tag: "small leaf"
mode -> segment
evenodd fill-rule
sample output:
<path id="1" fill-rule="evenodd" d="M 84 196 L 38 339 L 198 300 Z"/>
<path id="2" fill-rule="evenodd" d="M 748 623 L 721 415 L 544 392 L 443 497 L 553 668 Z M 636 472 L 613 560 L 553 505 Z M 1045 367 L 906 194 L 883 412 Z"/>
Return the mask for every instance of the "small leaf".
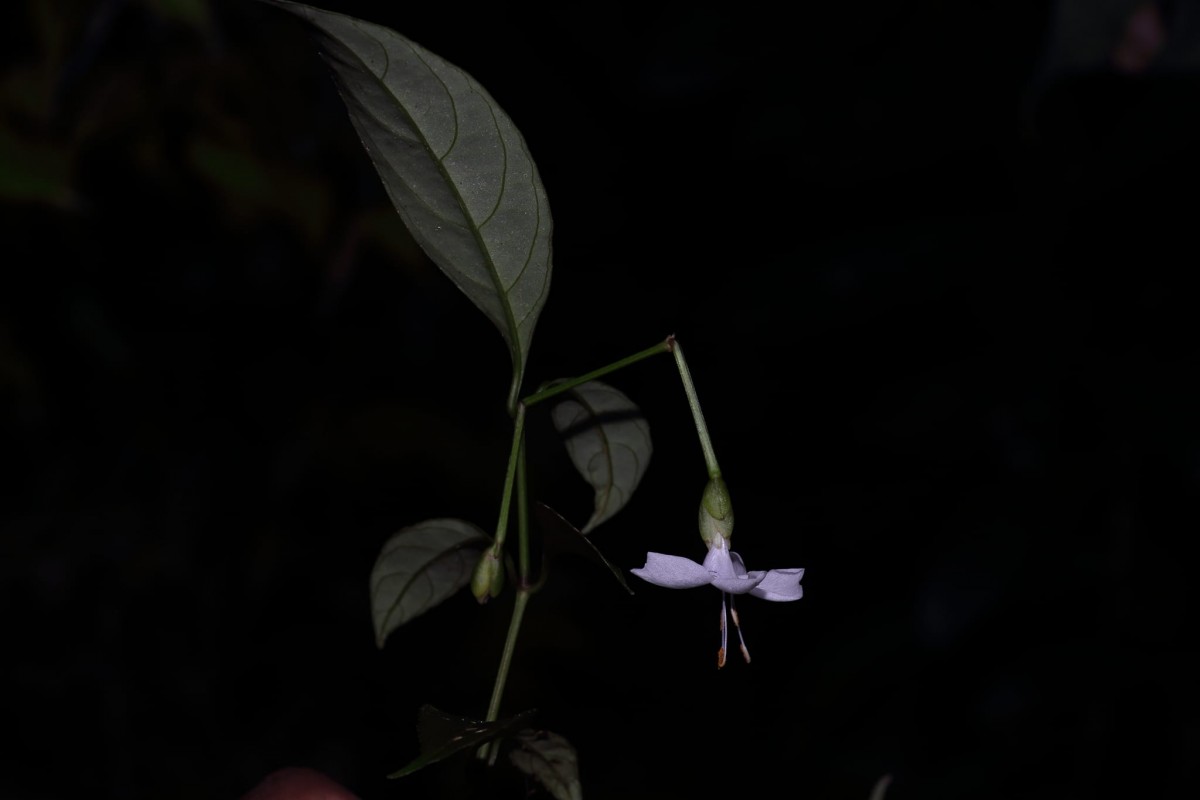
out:
<path id="1" fill-rule="evenodd" d="M 463 520 L 446 518 L 427 520 L 399 531 L 388 539 L 377 558 L 370 577 L 371 603 L 377 646 L 382 647 L 388 635 L 397 628 L 446 599 L 468 583 L 483 544 L 489 539 L 477 526 Z"/>
<path id="2" fill-rule="evenodd" d="M 595 489 L 594 513 L 581 530 L 585 535 L 618 512 L 629 500 L 647 468 L 652 452 L 649 425 L 635 404 L 619 390 L 598 381 L 590 381 L 570 391 L 567 399 L 555 406 L 551 414 L 554 425 L 563 436 L 570 458 L 580 473 Z"/>
<path id="3" fill-rule="evenodd" d="M 626 581 L 623 570 L 609 562 L 596 545 L 556 511 L 543 503 L 538 502 L 535 507 L 535 516 L 543 530 L 545 535 L 546 549 L 548 555 L 559 553 L 572 553 L 594 561 L 608 568 L 628 594 L 635 594 Z"/>
<path id="4" fill-rule="evenodd" d="M 355 18 L 284 0 L 265 0 L 308 21 L 334 75 L 351 120 L 401 218 L 429 257 L 499 329 L 512 355 L 513 375 L 510 404 L 514 406 L 536 322 L 545 301 L 550 285 L 552 220 L 545 191 L 522 134 L 490 95 L 469 74 L 390 29 Z"/>
<path id="5" fill-rule="evenodd" d="M 515 767 L 537 779 L 553 797 L 559 800 L 582 800 L 582 789 L 578 774 L 578 761 L 576 751 L 565 738 L 558 734 L 547 731 L 523 730 L 515 738 L 516 746 L 510 753 L 510 758 Z"/>
<path id="6" fill-rule="evenodd" d="M 484 722 L 450 715 L 430 705 L 423 705 L 418 714 L 418 734 L 420 745 L 420 755 L 406 766 L 388 775 L 389 779 L 402 777 L 468 748 L 473 748 L 509 734 L 529 721 L 535 711 L 529 710 L 505 719 L 492 722 Z"/>

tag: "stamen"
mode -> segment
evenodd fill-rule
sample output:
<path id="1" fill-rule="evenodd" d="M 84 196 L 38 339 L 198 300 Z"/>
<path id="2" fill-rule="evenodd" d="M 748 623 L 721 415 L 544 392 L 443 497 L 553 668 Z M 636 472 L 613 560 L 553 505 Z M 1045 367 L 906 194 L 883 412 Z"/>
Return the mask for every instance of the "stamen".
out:
<path id="1" fill-rule="evenodd" d="M 718 669 L 722 668 L 725 664 L 726 660 L 727 645 L 726 604 L 725 592 L 722 592 L 722 600 L 720 620 L 719 624 L 721 635 L 721 645 L 718 652 Z"/>
<path id="2" fill-rule="evenodd" d="M 746 645 L 744 639 L 740 625 L 740 621 L 734 603 L 734 599 L 732 595 L 730 597 L 730 613 L 734 626 L 737 630 L 739 639 L 740 649 L 746 663 L 750 663 L 751 659 Z"/>

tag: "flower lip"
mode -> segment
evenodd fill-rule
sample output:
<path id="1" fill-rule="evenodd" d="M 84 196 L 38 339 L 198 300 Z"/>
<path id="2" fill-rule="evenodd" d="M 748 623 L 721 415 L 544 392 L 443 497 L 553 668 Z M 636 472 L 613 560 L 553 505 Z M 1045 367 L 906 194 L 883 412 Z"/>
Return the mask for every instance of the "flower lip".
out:
<path id="1" fill-rule="evenodd" d="M 724 545 L 723 540 L 717 540 L 718 543 L 711 547 L 703 565 L 713 574 L 712 585 L 724 592 L 732 594 L 745 594 L 755 589 L 765 576 L 762 572 L 751 576 L 743 567 L 739 569 L 733 560 L 733 554 Z M 739 556 L 738 564 L 742 563 Z"/>
<path id="2" fill-rule="evenodd" d="M 800 568 L 747 571 L 740 555 L 727 549 L 724 540 L 716 538 L 702 564 L 685 557 L 652 552 L 648 553 L 645 566 L 631 570 L 633 574 L 650 583 L 668 588 L 692 588 L 709 584 L 728 594 L 750 594 L 767 600 L 780 602 L 798 600 L 804 595 L 800 583 L 804 570 Z"/>

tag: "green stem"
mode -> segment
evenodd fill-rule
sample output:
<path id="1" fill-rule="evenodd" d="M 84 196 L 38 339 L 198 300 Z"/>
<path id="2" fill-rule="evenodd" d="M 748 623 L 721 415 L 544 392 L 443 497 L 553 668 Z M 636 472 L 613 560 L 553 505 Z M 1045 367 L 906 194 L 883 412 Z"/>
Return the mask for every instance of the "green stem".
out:
<path id="1" fill-rule="evenodd" d="M 529 587 L 530 563 L 528 500 L 528 486 L 524 445 L 514 440 L 514 452 L 510 457 L 509 468 L 505 491 L 505 506 L 502 510 L 502 515 L 508 515 L 507 501 L 511 496 L 511 479 L 515 471 L 517 496 L 518 538 L 518 588 L 504 648 L 500 661 L 486 718 L 490 722 L 498 719 L 500 705 L 528 599 L 534 591 Z M 524 420 L 525 404 L 518 402 L 517 415 L 517 426 L 522 427 Z M 494 760 L 497 749 L 484 746 L 480 751 L 480 758 L 490 755 L 490 759 Z"/>
<path id="2" fill-rule="evenodd" d="M 498 669 L 497 677 L 489 705 L 486 721 L 494 721 L 498 718 L 501 699 L 518 637 L 527 603 L 531 595 L 531 591 L 526 587 L 520 587 L 517 591 L 507 636 Z"/>
<path id="3" fill-rule="evenodd" d="M 513 610 L 485 721 L 498 720 L 501 702 L 527 603 L 535 590 L 529 583 L 531 566 L 530 561 L 528 512 L 528 489 L 523 438 L 526 408 L 612 372 L 658 354 L 674 351 L 694 413 L 711 472 L 716 464 L 699 409 L 686 367 L 674 338 L 670 336 L 664 341 L 644 350 L 578 377 L 542 389 L 518 402 L 510 403 L 514 418 L 514 432 L 493 548 L 498 558 L 503 552 L 515 482 L 517 506 L 519 579 Z M 498 751 L 495 747 L 483 746 L 478 756 L 494 759 Z"/>
<path id="4" fill-rule="evenodd" d="M 517 590 L 512 614 L 507 635 L 485 721 L 491 722 L 498 720 L 500 705 L 526 607 L 532 591 L 522 584 Z M 486 745 L 481 747 L 478 754 L 480 758 L 489 757 L 493 761 L 498 749 L 493 744 L 492 748 Z"/>
<path id="5" fill-rule="evenodd" d="M 509 393 L 506 402 L 506 408 L 511 418 L 515 417 L 518 412 L 519 398 L 522 377 L 521 372 L 521 367 L 514 363 L 514 371 Z"/>
<path id="6" fill-rule="evenodd" d="M 672 349 L 674 337 L 672 336 L 662 342 L 637 353 L 590 372 L 582 376 L 557 383 L 550 387 L 541 389 L 523 400 L 524 406 L 531 406 L 576 387 L 580 385 L 657 354 L 668 352 Z"/>
<path id="7" fill-rule="evenodd" d="M 518 550 L 519 586 L 523 589 L 529 586 L 530 568 L 528 484 L 527 479 L 525 450 L 523 444 L 518 454 L 517 483 Z"/>
<path id="8" fill-rule="evenodd" d="M 681 347 L 672 337 L 667 340 L 673 351 L 675 359 L 694 419 L 697 432 L 703 452 L 710 478 L 719 478 L 721 474 L 696 391 Z"/>
<path id="9" fill-rule="evenodd" d="M 493 551 L 497 558 L 501 558 L 506 535 L 510 512 L 514 481 L 517 473 L 517 469 L 523 447 L 523 438 L 525 418 L 525 405 L 518 402 L 514 422 L 514 433 L 503 490 L 500 511 L 493 546 Z"/>

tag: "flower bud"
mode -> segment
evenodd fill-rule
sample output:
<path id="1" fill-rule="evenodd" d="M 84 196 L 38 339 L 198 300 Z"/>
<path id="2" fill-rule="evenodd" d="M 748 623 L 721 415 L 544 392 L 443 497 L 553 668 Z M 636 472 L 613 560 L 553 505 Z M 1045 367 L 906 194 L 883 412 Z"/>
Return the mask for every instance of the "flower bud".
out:
<path id="1" fill-rule="evenodd" d="M 505 570 L 502 562 L 493 549 L 490 548 L 482 553 L 473 572 L 471 582 L 471 592 L 481 604 L 499 595 L 503 587 Z"/>
<path id="2" fill-rule="evenodd" d="M 699 511 L 699 525 L 701 536 L 710 547 L 718 535 L 727 541 L 732 535 L 734 520 L 731 500 L 725 482 L 719 476 L 710 479 L 704 491 Z"/>

